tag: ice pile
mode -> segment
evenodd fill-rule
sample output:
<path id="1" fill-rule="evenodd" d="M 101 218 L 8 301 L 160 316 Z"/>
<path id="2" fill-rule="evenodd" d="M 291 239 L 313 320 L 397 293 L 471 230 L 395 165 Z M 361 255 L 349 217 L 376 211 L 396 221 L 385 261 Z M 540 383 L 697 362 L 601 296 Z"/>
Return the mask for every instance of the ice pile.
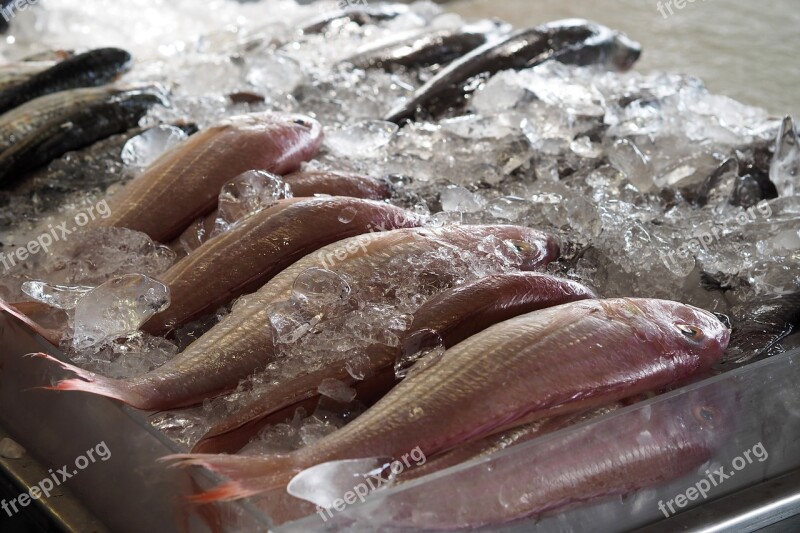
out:
<path id="1" fill-rule="evenodd" d="M 300 5 L 291 0 L 199 3 L 183 0 L 155 7 L 145 0 L 109 4 L 100 14 L 80 0 L 65 0 L 17 17 L 11 41 L 0 43 L 0 57 L 14 58 L 48 47 L 123 46 L 139 59 L 127 80 L 159 82 L 170 88 L 172 107 L 154 109 L 142 125 L 181 121 L 207 125 L 233 114 L 268 109 L 311 114 L 323 123 L 327 134 L 323 150 L 309 168 L 360 173 L 389 179 L 397 192 L 392 202 L 431 216 L 431 224 L 512 223 L 554 232 L 565 242 L 565 259 L 550 270 L 589 284 L 603 296 L 665 297 L 723 312 L 758 295 L 789 293 L 800 288 L 800 147 L 793 118 L 772 118 L 763 111 L 708 92 L 699 79 L 668 73 L 614 73 L 550 62 L 523 71 L 504 71 L 480 82 L 466 106 L 437 121 L 414 122 L 398 127 L 381 119 L 436 72 L 436 67 L 391 72 L 354 69 L 343 61 L 361 50 L 411 32 L 457 27 L 464 22 L 427 1 L 400 8 L 400 16 L 376 24 L 336 23 L 321 34 L 301 34 L 297 28 L 336 9 L 336 1 Z M 197 408 L 159 415 L 153 422 L 181 443 L 191 443 L 213 422 L 282 380 L 331 361 L 344 361 L 353 379 L 365 377 L 365 348 L 375 343 L 401 350 L 396 370 L 402 376 L 419 357 L 417 369 L 442 354 L 436 339 L 422 339 L 413 350 L 403 340 L 412 313 L 437 291 L 512 268 L 501 260 L 485 261 L 443 249 L 422 258 L 397 257 L 388 267 L 361 280 L 323 268 L 301 274 L 289 299 L 268 309 L 278 357 L 259 375 L 242 384 L 236 392 Z M 64 308 L 80 307 L 82 292 L 118 276 L 138 274 L 155 278 L 176 259 L 172 251 L 126 230 L 99 229 L 69 239 L 63 247 L 24 266 L 4 279 L 3 296 L 18 296 L 22 281 L 43 281 L 25 286 L 30 297 Z M 45 189 L 28 191 L 23 202 L 0 203 L 0 222 L 5 228 L 21 217 L 36 218 L 43 228 L 95 198 L 105 188 L 146 164 L 180 136 L 166 125 L 131 140 L 116 138 L 115 150 L 95 148 L 63 157 L 36 179 Z M 357 410 L 344 383 L 324 383 L 319 391 L 338 406 L 267 429 L 251 449 L 292 449 L 330 431 Z M 85 356 L 82 363 L 115 375 L 145 371 L 177 350 L 173 343 L 126 332 L 126 341 L 105 342 L 102 353 Z M 222 190 L 219 230 L 291 193 L 276 177 L 251 171 Z M 73 171 L 91 191 L 54 215 L 53 187 Z M 224 310 L 179 331 L 175 342 L 182 348 L 225 314 Z M 0 235 L 2 243 L 18 247 L 42 232 L 34 226 Z M 502 257 L 504 243 L 487 240 L 478 250 Z M 133 355 L 151 350 L 156 358 L 138 361 Z M 88 330 L 81 338 L 107 338 Z M 192 247 L 208 236 L 197 232 Z"/>

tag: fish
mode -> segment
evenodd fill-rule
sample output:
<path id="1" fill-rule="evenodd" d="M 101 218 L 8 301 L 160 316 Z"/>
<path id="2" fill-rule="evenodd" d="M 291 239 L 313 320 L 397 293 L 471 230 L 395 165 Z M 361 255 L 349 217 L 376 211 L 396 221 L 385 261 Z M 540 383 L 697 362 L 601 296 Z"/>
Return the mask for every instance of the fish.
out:
<path id="1" fill-rule="evenodd" d="M 149 91 L 157 92 L 160 88 L 150 85 L 129 85 L 95 88 L 85 88 L 59 92 L 37 98 L 26 103 L 0 116 L 0 153 L 23 141 L 34 132 L 47 123 L 60 117 L 67 117 L 85 107 L 95 104 L 112 100 L 130 92 Z"/>
<path id="2" fill-rule="evenodd" d="M 288 185 L 294 197 L 312 197 L 318 195 L 340 196 L 376 200 L 384 200 L 391 197 L 392 191 L 390 184 L 386 181 L 356 174 L 327 171 L 299 171 L 279 178 Z M 214 210 L 208 215 L 196 221 L 191 225 L 174 241 L 168 245 L 181 256 L 190 253 L 206 242 L 215 232 L 217 219 L 219 215 L 218 210 Z"/>
<path id="3" fill-rule="evenodd" d="M 27 173 L 48 164 L 54 159 L 70 151 L 88 146 L 97 141 L 137 126 L 140 120 L 154 104 L 165 105 L 162 95 L 148 91 L 128 91 L 103 101 L 79 108 L 75 108 L 72 114 L 65 116 L 57 116 L 44 124 L 25 138 L 0 154 L 0 181 L 15 181 Z"/>
<path id="4" fill-rule="evenodd" d="M 465 98 L 466 86 L 470 80 L 480 76 L 489 76 L 504 70 L 529 68 L 549 60 L 581 65 L 598 64 L 623 70 L 630 68 L 640 55 L 642 47 L 619 32 L 615 32 L 604 26 L 587 21 L 569 19 L 517 31 L 502 39 L 491 41 L 467 54 L 447 66 L 414 93 L 410 99 L 388 113 L 384 120 L 398 124 L 413 119 L 421 111 L 437 117 L 450 108 L 460 107 Z"/>
<path id="5" fill-rule="evenodd" d="M 77 378 L 60 381 L 49 388 L 56 390 L 78 390 L 111 397 L 143 410 L 160 410 L 192 405 L 235 388 L 242 379 L 265 367 L 274 358 L 268 306 L 290 298 L 295 279 L 310 268 L 326 268 L 339 275 L 368 276 L 385 268 L 388 263 L 398 257 L 411 257 L 448 247 L 468 252 L 478 258 L 488 257 L 492 253 L 476 250 L 477 245 L 486 237 L 500 238 L 512 245 L 501 252 L 521 270 L 532 270 L 555 260 L 558 254 L 558 243 L 555 238 L 529 228 L 502 226 L 483 226 L 401 229 L 357 236 L 327 246 L 295 263 L 276 276 L 255 293 L 247 296 L 219 323 L 187 347 L 182 353 L 154 371 L 128 380 L 115 380 L 88 372 L 41 354 L 55 365 L 73 372 Z M 433 283 L 447 283 L 450 277 L 445 270 L 437 272 Z"/>
<path id="6" fill-rule="evenodd" d="M 618 412 L 593 423 L 537 444 L 529 443 L 525 449 L 488 459 L 479 467 L 467 468 L 409 489 L 382 502 L 382 512 L 396 527 L 429 530 L 472 529 L 490 525 L 495 526 L 516 520 L 553 515 L 574 507 L 657 487 L 693 473 L 714 458 L 734 433 L 737 401 L 734 393 L 722 387 L 711 387 L 710 390 L 691 391 L 631 412 Z M 461 487 L 456 491 L 445 489 L 454 486 Z"/>
<path id="7" fill-rule="evenodd" d="M 494 32 L 501 31 L 496 23 L 487 21 L 486 25 L 470 25 L 457 30 L 447 30 L 415 32 L 410 36 L 405 36 L 388 44 L 381 44 L 363 49 L 341 63 L 350 63 L 354 68 L 367 69 L 381 69 L 391 72 L 399 68 L 418 68 L 436 65 L 445 65 L 484 44 Z"/>
<path id="8" fill-rule="evenodd" d="M 50 61 L 59 62 L 72 57 L 77 53 L 73 50 L 69 49 L 49 49 L 27 55 L 23 57 L 20 61 L 25 62 Z"/>
<path id="9" fill-rule="evenodd" d="M 717 368 L 721 370 L 728 370 L 763 359 L 782 352 L 779 344 L 781 340 L 797 331 L 800 326 L 800 291 L 788 294 L 762 297 L 733 307 L 729 312 L 733 326 L 730 344 L 723 359 Z"/>
<path id="10" fill-rule="evenodd" d="M 487 457 L 501 450 L 526 442 L 569 426 L 604 416 L 625 406 L 622 402 L 616 402 L 607 406 L 603 406 L 584 413 L 572 414 L 539 420 L 530 424 L 524 425 L 465 444 L 427 460 L 424 464 L 402 473 L 398 480 L 407 482 L 441 470 L 483 457 Z"/>
<path id="11" fill-rule="evenodd" d="M 127 51 L 117 48 L 103 48 L 93 50 L 68 58 L 41 72 L 34 75 L 22 82 L 6 89 L 0 93 L 0 115 L 30 100 L 52 93 L 76 88 L 101 86 L 112 82 L 123 73 L 128 71 L 132 65 L 132 57 Z"/>
<path id="12" fill-rule="evenodd" d="M 6 89 L 20 83 L 41 72 L 55 65 L 56 61 L 31 61 L 0 65 L 0 93 Z"/>
<path id="13" fill-rule="evenodd" d="M 149 129 L 137 127 L 98 141 L 90 146 L 67 153 L 53 161 L 45 167 L 33 172 L 9 192 L 16 206 L 14 212 L 0 211 L 0 227 L 13 226 L 19 218 L 35 217 L 63 205 L 75 193 L 92 189 L 105 190 L 111 185 L 120 181 L 124 175 L 124 163 L 121 157 L 122 150 L 127 141 Z M 176 123 L 172 125 L 190 134 L 196 132 L 196 125 L 189 123 Z"/>
<path id="14" fill-rule="evenodd" d="M 148 333 L 159 335 L 205 315 L 243 294 L 248 294 L 260 288 L 273 277 L 298 260 L 326 245 L 372 231 L 422 226 L 427 219 L 390 204 L 360 199 L 341 197 L 284 199 L 238 222 L 227 232 L 210 239 L 158 278 L 168 287 L 172 303 L 165 311 L 153 317 L 142 329 Z M 352 213 L 344 223 L 342 218 L 348 213 Z"/>
<path id="15" fill-rule="evenodd" d="M 352 173 L 332 171 L 299 171 L 282 177 L 283 181 L 288 184 L 294 197 L 306 197 L 321 194 L 376 200 L 382 200 L 389 199 L 392 194 L 391 184 L 384 180 Z"/>
<path id="16" fill-rule="evenodd" d="M 188 138 L 163 154 L 145 170 L 143 174 L 135 178 L 109 199 L 111 214 L 108 218 L 95 222 L 99 226 L 116 226 L 146 233 L 155 241 L 167 243 L 179 236 L 192 222 L 214 210 L 222 186 L 247 170 L 265 170 L 278 174 L 286 174 L 297 170 L 301 163 L 313 157 L 321 145 L 323 135 L 321 125 L 307 116 L 266 112 L 231 117 Z"/>
<path id="17" fill-rule="evenodd" d="M 242 456 L 218 454 L 179 454 L 163 458 L 178 466 L 200 466 L 225 476 L 231 481 L 190 498 L 197 502 L 240 499 L 284 486 L 305 469 L 330 461 L 372 458 L 397 458 L 417 448 L 428 458 L 473 440 L 548 417 L 577 413 L 680 382 L 706 370 L 721 358 L 731 332 L 713 313 L 680 303 L 657 299 L 619 298 L 604 300 L 582 300 L 522 315 L 494 325 L 455 346 L 423 371 L 407 378 L 351 423 L 311 445 L 290 453 L 259 456 Z"/>
<path id="18" fill-rule="evenodd" d="M 305 23 L 299 31 L 305 35 L 325 33 L 333 24 L 343 24 L 349 22 L 353 22 L 362 26 L 367 24 L 394 19 L 400 15 L 409 12 L 408 6 L 399 5 L 382 5 L 378 7 L 367 6 L 365 1 L 365 7 L 351 7 L 327 14 Z"/>
<path id="19" fill-rule="evenodd" d="M 311 410 L 319 399 L 318 387 L 325 379 L 333 379 L 355 386 L 362 401 L 378 399 L 386 394 L 398 381 L 395 376 L 395 362 L 404 355 L 414 355 L 431 345 L 449 348 L 492 325 L 525 313 L 569 302 L 596 297 L 592 290 L 578 283 L 535 272 L 516 272 L 490 276 L 445 291 L 434 296 L 414 312 L 411 325 L 398 346 L 374 345 L 365 350 L 369 363 L 364 380 L 354 380 L 347 369 L 347 361 L 337 361 L 320 369 L 312 369 L 292 380 L 285 380 L 276 386 L 267 388 L 252 401 L 210 429 L 193 448 L 194 453 L 234 452 L 243 447 L 259 429 L 269 421 L 290 417 L 301 404 Z"/>

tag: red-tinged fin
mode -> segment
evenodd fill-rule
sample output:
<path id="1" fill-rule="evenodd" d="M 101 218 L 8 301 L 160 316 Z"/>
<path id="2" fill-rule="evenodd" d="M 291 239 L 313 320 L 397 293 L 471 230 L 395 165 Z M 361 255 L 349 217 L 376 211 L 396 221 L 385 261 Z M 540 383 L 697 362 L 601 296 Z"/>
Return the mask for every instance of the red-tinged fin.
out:
<path id="1" fill-rule="evenodd" d="M 26 302 L 22 302 L 15 304 L 8 303 L 0 298 L 0 309 L 8 313 L 17 318 L 50 343 L 57 347 L 60 341 L 60 336 L 55 332 L 43 327 L 28 316 L 26 312 L 29 306 L 33 309 L 34 303 Z"/>
<path id="2" fill-rule="evenodd" d="M 292 478 L 304 468 L 296 465 L 291 455 L 246 456 L 218 454 L 175 454 L 160 458 L 159 462 L 175 461 L 170 467 L 200 466 L 228 478 L 230 482 L 196 495 L 189 496 L 188 500 L 195 503 L 209 503 L 217 501 L 233 501 L 285 487 Z"/>
<path id="3" fill-rule="evenodd" d="M 46 390 L 69 391 L 81 391 L 116 399 L 140 409 L 149 409 L 148 400 L 136 391 L 132 390 L 129 384 L 123 381 L 107 377 L 90 372 L 59 360 L 45 353 L 30 354 L 42 358 L 56 365 L 63 370 L 67 370 L 75 374 L 77 378 L 62 380 L 51 386 L 38 387 Z"/>

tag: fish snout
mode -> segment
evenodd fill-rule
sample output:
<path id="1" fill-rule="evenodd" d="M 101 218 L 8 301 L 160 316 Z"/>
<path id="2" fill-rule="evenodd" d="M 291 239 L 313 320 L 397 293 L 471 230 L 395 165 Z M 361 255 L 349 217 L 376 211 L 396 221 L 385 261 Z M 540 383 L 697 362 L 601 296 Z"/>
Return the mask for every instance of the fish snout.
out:
<path id="1" fill-rule="evenodd" d="M 627 71 L 641 58 L 642 48 L 640 44 L 621 33 L 616 33 L 614 40 L 614 55 L 613 62 L 616 68 L 622 71 Z"/>

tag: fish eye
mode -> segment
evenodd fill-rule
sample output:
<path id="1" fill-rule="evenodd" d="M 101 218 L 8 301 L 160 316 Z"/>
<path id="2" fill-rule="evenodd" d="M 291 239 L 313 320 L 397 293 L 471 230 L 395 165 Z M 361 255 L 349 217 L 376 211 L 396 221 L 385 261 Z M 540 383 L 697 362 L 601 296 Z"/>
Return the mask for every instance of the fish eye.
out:
<path id="1" fill-rule="evenodd" d="M 718 414 L 716 409 L 706 406 L 698 406 L 693 408 L 693 414 L 699 422 L 711 422 L 716 419 Z"/>
<path id="2" fill-rule="evenodd" d="M 694 326 L 685 324 L 676 324 L 676 329 L 680 332 L 686 337 L 692 339 L 697 339 L 702 337 L 702 331 L 698 328 Z"/>
<path id="3" fill-rule="evenodd" d="M 509 242 L 514 249 L 519 253 L 530 253 L 532 250 L 532 246 L 528 243 L 524 241 L 520 240 L 509 240 Z"/>

